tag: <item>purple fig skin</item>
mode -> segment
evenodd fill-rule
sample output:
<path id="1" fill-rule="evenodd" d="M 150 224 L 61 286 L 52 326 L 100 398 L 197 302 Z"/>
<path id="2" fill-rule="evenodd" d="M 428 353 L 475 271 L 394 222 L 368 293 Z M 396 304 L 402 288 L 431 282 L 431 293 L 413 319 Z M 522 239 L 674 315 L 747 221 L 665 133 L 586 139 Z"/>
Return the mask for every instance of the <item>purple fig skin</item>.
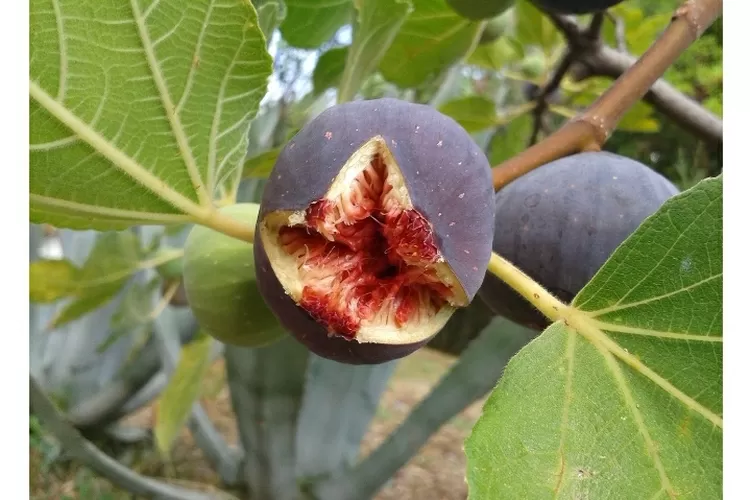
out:
<path id="1" fill-rule="evenodd" d="M 387 98 L 350 102 L 328 108 L 308 124 L 288 143 L 280 154 L 265 186 L 260 208 L 259 221 L 271 212 L 282 210 L 302 210 L 325 195 L 335 177 L 349 157 L 369 140 L 378 135 L 383 137 L 401 170 L 414 206 L 432 225 L 435 243 L 463 287 L 467 296 L 472 299 L 481 285 L 491 253 L 491 244 L 494 222 L 494 193 L 489 162 L 481 149 L 458 123 L 428 106 Z"/>
<path id="2" fill-rule="evenodd" d="M 343 103 L 327 109 L 305 126 L 282 150 L 268 179 L 261 202 L 258 224 L 271 212 L 305 210 L 312 202 L 323 198 L 346 161 L 366 142 L 377 136 L 382 137 L 399 167 L 415 209 L 432 225 L 434 242 L 462 286 L 467 297 L 472 301 L 482 283 L 490 256 L 494 221 L 494 193 L 489 162 L 481 149 L 458 123 L 431 107 L 390 98 Z M 292 334 L 318 355 L 343 362 L 378 363 L 408 355 L 430 340 L 402 346 L 367 344 L 328 337 L 324 330 L 286 295 L 271 269 L 259 238 L 256 236 L 255 251 L 259 285 L 266 300 Z"/>
<path id="3" fill-rule="evenodd" d="M 351 341 L 337 336 L 329 337 L 326 329 L 299 306 L 287 295 L 272 269 L 260 237 L 256 231 L 254 243 L 254 252 L 257 284 L 266 303 L 275 313 L 283 327 L 312 352 L 318 356 L 342 363 L 354 365 L 378 364 L 407 356 L 422 347 L 431 340 L 432 336 L 417 343 L 398 345 L 389 345 Z"/>
<path id="4" fill-rule="evenodd" d="M 493 250 L 514 264 L 562 301 L 569 303 L 591 279 L 621 243 L 631 235 L 647 217 L 653 214 L 671 197 L 679 192 L 678 188 L 662 175 L 635 160 L 608 152 L 585 152 L 558 159 L 534 170 L 510 183 L 497 192 Z M 488 272 L 479 294 L 480 299 L 496 314 L 538 331 L 545 329 L 551 322 L 504 282 Z"/>

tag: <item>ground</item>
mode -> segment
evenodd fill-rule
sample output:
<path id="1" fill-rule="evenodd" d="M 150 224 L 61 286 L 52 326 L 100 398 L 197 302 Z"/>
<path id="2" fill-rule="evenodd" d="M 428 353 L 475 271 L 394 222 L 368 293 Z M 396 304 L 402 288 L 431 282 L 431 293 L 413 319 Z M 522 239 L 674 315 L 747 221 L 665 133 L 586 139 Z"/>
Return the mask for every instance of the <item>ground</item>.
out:
<path id="1" fill-rule="evenodd" d="M 481 412 L 482 401 L 478 401 L 441 428 L 406 466 L 402 468 L 378 494 L 374 500 L 461 500 L 467 497 L 463 443 Z M 367 454 L 381 443 L 401 422 L 454 362 L 454 358 L 427 349 L 423 349 L 401 361 L 382 398 L 376 415 L 362 445 L 362 453 Z M 53 466 L 47 473 L 43 469 L 43 455 L 38 446 L 31 446 L 31 500 L 125 500 L 133 497 L 116 489 L 106 481 L 80 466 Z M 166 466 L 154 451 L 148 450 L 133 457 L 131 467 L 143 474 L 196 488 L 200 486 L 204 489 L 218 486 L 218 478 L 193 443 L 186 429 L 173 449 L 173 462 Z M 203 403 L 216 426 L 229 442 L 237 443 L 237 435 L 222 363 L 218 361 L 212 367 L 205 381 Z M 149 426 L 153 415 L 153 407 L 148 407 L 130 418 L 131 423 Z"/>

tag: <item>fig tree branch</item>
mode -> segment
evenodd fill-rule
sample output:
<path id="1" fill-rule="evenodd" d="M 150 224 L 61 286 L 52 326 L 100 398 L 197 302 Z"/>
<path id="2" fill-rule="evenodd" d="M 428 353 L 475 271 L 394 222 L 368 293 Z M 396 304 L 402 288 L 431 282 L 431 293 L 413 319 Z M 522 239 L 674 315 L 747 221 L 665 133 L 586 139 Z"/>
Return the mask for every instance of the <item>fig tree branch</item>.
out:
<path id="1" fill-rule="evenodd" d="M 642 99 L 680 126 L 696 136 L 707 142 L 717 144 L 723 141 L 723 124 L 721 119 L 705 108 L 698 102 L 686 96 L 663 79 L 658 79 Z M 612 78 L 616 78 L 633 65 L 636 60 L 634 56 L 616 50 L 607 46 L 601 46 L 596 52 L 590 53 L 578 61 L 582 65 L 582 70 L 571 71 L 577 79 L 582 79 L 592 76 L 604 76 Z"/>
<path id="2" fill-rule="evenodd" d="M 637 102 L 641 100 L 672 63 L 712 24 L 722 11 L 723 0 L 686 0 L 676 11 L 668 27 L 646 52 L 619 77 L 616 82 L 579 116 L 570 120 L 562 127 L 540 142 L 495 167 L 493 171 L 493 185 L 497 191 L 504 185 L 538 167 L 561 157 L 581 151 L 599 151 L 626 112 Z M 581 31 L 576 23 L 555 15 L 553 21 L 569 40 Z"/>
<path id="3" fill-rule="evenodd" d="M 540 91 L 536 97 L 536 106 L 532 112 L 534 119 L 533 130 L 529 142 L 529 147 L 536 143 L 539 133 L 542 128 L 544 115 L 547 110 L 549 97 L 557 90 L 565 74 L 566 74 L 577 57 L 573 49 L 569 48 L 561 60 L 550 79 Z"/>

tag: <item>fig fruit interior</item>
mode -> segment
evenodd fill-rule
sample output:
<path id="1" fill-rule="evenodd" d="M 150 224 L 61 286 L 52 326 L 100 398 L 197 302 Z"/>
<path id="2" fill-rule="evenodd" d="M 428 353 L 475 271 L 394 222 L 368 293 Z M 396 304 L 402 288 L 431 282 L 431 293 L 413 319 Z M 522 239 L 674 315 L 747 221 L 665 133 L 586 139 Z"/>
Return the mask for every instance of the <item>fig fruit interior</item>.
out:
<path id="1" fill-rule="evenodd" d="M 403 344 L 421 340 L 442 328 L 457 307 L 466 306 L 469 300 L 459 281 L 439 251 L 431 224 L 414 207 L 400 169 L 382 137 L 377 136 L 363 144 L 343 165 L 323 197 L 312 202 L 304 210 L 271 212 L 260 222 L 260 236 L 272 267 L 287 294 L 317 321 L 326 326 L 330 335 L 337 335 L 363 343 L 369 342 Z"/>

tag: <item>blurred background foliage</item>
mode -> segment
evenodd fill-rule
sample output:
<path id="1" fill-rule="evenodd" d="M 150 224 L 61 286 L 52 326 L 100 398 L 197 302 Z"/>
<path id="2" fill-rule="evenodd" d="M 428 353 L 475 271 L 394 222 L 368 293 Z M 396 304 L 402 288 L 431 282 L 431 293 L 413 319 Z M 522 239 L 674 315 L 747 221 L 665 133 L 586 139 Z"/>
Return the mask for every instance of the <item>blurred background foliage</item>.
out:
<path id="1" fill-rule="evenodd" d="M 171 228 L 142 228 L 116 233 L 64 231 L 61 237 L 51 228 L 33 228 L 31 259 L 41 262 L 31 270 L 32 299 L 37 308 L 31 319 L 32 372 L 45 380 L 45 389 L 88 437 L 109 444 L 119 440 L 112 433 L 97 434 L 83 416 L 92 414 L 84 404 L 92 393 L 123 384 L 145 384 L 143 390 L 103 417 L 106 425 L 146 407 L 164 387 L 175 368 L 157 358 L 176 360 L 180 347 L 201 338 L 179 286 L 181 248 L 189 226 Z M 392 97 L 428 104 L 457 120 L 484 149 L 493 166 L 527 148 L 535 131 L 536 92 L 551 78 L 567 47 L 565 39 L 547 17 L 525 0 L 518 0 L 512 9 L 485 24 L 464 19 L 449 10 L 445 0 L 411 0 L 412 7 L 375 70 L 365 74 L 354 98 Z M 270 30 L 268 49 L 274 59 L 274 71 L 257 117 L 252 122 L 243 179 L 235 201 L 258 202 L 265 178 L 284 144 L 307 122 L 337 102 L 357 17 L 353 2 L 323 3 L 313 9 L 299 7 L 302 1 L 254 0 L 263 27 Z M 646 103 L 639 103 L 628 112 L 604 148 L 635 159 L 664 174 L 683 189 L 722 171 L 721 144 L 700 140 Z M 433 358 L 423 350 L 400 363 L 385 392 L 366 443 L 372 449 L 400 422 L 385 414 L 396 412 L 402 420 L 456 363 L 456 359 L 490 322 L 487 311 L 478 303 L 457 315 L 429 346 L 449 356 Z M 722 116 L 722 23 L 720 17 L 663 76 L 670 84 L 717 115 Z M 636 56 L 642 54 L 666 27 L 679 2 L 675 0 L 628 0 L 611 9 L 602 26 L 602 42 Z M 46 498 L 44 491 L 54 491 L 54 498 L 121 498 L 88 472 L 57 471 L 68 486 L 53 488 L 43 479 L 63 452 L 59 445 L 46 437 L 37 421 L 32 419 L 29 440 L 35 456 L 37 498 Z M 536 141 L 548 135 L 595 100 L 613 81 L 603 76 L 577 80 L 567 75 L 549 101 Z M 436 464 L 449 464 L 461 492 L 465 485 L 457 453 L 482 405 L 469 399 L 452 403 L 465 411 L 450 422 L 462 422 L 449 451 L 435 457 Z M 223 400 L 217 396 L 228 383 L 223 367 L 210 369 L 202 383 L 220 387 L 189 395 L 206 401 L 215 422 L 234 418 L 225 390 Z M 130 454 L 128 460 L 146 474 L 172 476 L 175 472 L 169 462 L 152 457 L 144 461 Z M 177 400 L 182 413 L 167 423 L 172 440 L 182 430 L 191 404 Z M 111 277 L 83 293 L 66 284 L 102 274 Z M 199 410 L 193 409 L 190 431 L 209 433 Z M 221 484 L 216 472 L 207 479 L 205 462 L 200 471 L 185 473 L 201 481 Z M 432 477 L 419 483 L 424 488 L 450 474 L 437 465 Z M 210 353 L 213 361 L 223 353 L 205 350 L 194 363 L 204 371 Z M 390 484 L 381 498 L 414 498 Z M 237 440 L 237 428 L 218 424 L 229 442 Z M 509 357 L 517 346 L 510 341 L 500 357 Z M 389 380 L 390 368 L 368 382 Z M 188 456 L 193 442 L 183 443 L 178 452 Z M 156 423 L 167 411 L 146 417 Z M 237 426 L 251 421 L 238 414 Z M 153 375 L 155 389 L 144 383 Z M 499 369 L 486 360 L 491 373 Z M 580 16 L 582 26 L 592 16 Z M 378 399 L 382 386 L 372 390 Z"/>

